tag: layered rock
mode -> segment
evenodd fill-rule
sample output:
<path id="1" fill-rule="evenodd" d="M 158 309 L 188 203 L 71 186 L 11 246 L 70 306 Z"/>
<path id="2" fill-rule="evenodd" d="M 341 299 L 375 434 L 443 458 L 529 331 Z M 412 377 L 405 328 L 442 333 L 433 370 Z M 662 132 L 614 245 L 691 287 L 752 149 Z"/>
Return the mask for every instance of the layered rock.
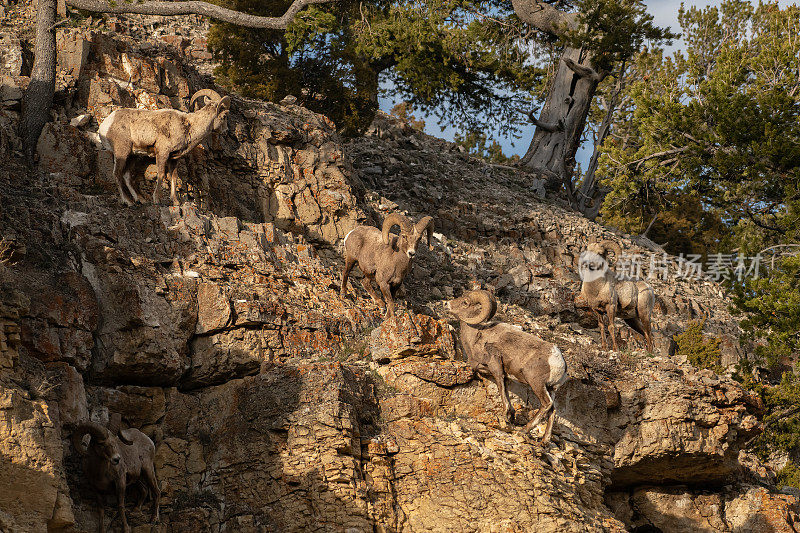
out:
<path id="1" fill-rule="evenodd" d="M 686 531 L 790 531 L 797 519 L 798 498 L 753 484 L 739 461 L 739 450 L 760 430 L 758 401 L 729 379 L 694 370 L 669 357 L 669 336 L 692 317 L 710 313 L 711 327 L 735 341 L 738 330 L 711 282 L 655 284 L 671 305 L 658 325 L 662 355 L 603 354 L 571 300 L 577 284 L 574 261 L 587 237 L 609 236 L 608 231 L 552 204 L 525 202 L 528 177 L 463 156 L 451 146 L 381 119 L 370 136 L 343 145 L 328 120 L 301 108 L 234 99 L 229 131 L 181 165 L 182 188 L 193 201 L 177 207 L 151 206 L 121 207 L 109 177 L 110 157 L 94 148 L 86 134 L 117 105 L 182 108 L 201 80 L 178 56 L 100 35 L 74 30 L 63 37 L 73 51 L 61 65 L 79 73 L 40 142 L 39 175 L 28 174 L 11 150 L 0 155 L 0 229 L 21 244 L 12 265 L 0 266 L 0 444 L 7 461 L 0 465 L 0 481 L 16 488 L 0 496 L 0 529 L 32 531 L 65 528 L 96 530 L 96 502 L 69 441 L 72 425 L 87 418 L 104 420 L 115 411 L 156 441 L 156 470 L 162 486 L 162 530 L 293 531 L 622 531 L 639 527 Z M 548 447 L 504 422 L 496 386 L 477 380 L 461 357 L 442 302 L 477 283 L 494 287 L 502 303 L 499 316 L 560 345 L 567 359 L 570 378 L 558 393 L 554 439 Z M 435 247 L 419 253 L 400 298 L 397 320 L 387 320 L 356 280 L 345 300 L 338 297 L 341 261 L 334 246 L 368 211 L 386 212 L 400 208 L 437 216 Z M 515 384 L 510 386 L 518 424 L 524 424 L 538 403 L 530 391 Z M 16 147 L 14 113 L 0 114 L 5 142 Z M 131 524 L 145 529 L 148 515 L 132 511 Z"/>

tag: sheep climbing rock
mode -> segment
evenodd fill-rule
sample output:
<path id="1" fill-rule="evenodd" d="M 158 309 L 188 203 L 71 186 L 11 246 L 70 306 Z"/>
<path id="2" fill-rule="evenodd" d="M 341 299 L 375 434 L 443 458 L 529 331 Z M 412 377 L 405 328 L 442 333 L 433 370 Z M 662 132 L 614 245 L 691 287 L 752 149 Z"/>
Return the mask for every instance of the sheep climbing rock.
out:
<path id="1" fill-rule="evenodd" d="M 171 109 L 148 110 L 124 108 L 115 110 L 100 124 L 98 134 L 103 147 L 114 154 L 114 177 L 117 183 L 122 202 L 128 205 L 145 201 L 130 181 L 130 167 L 133 153 L 156 158 L 157 179 L 153 195 L 153 202 L 159 204 L 162 180 L 169 174 L 172 205 L 180 205 L 176 190 L 177 172 L 177 160 L 190 152 L 213 132 L 223 133 L 227 128 L 227 117 L 230 106 L 230 96 L 222 97 L 212 89 L 204 89 L 195 93 L 190 100 L 189 108 L 193 109 L 196 103 L 210 99 L 203 107 L 189 113 Z"/>
<path id="2" fill-rule="evenodd" d="M 507 377 L 530 387 L 540 402 L 540 408 L 524 428 L 527 433 L 547 416 L 547 423 L 542 439 L 543 444 L 550 441 L 555 414 L 555 393 L 567 378 L 566 362 L 560 350 L 557 346 L 507 323 L 489 322 L 497 310 L 496 300 L 489 292 L 480 290 L 470 292 L 448 303 L 448 309 L 461 321 L 460 340 L 470 366 L 482 378 L 491 377 L 498 387 L 508 421 L 514 423 L 514 411 L 509 398 L 505 381 Z"/>
<path id="3" fill-rule="evenodd" d="M 148 492 L 153 499 L 153 509 L 151 522 L 156 523 L 159 519 L 160 491 L 154 468 L 155 446 L 151 439 L 134 427 L 126 430 L 121 429 L 119 416 L 115 415 L 110 422 L 109 429 L 89 420 L 79 423 L 73 432 L 72 438 L 74 447 L 83 457 L 83 469 L 84 475 L 95 490 L 98 498 L 100 531 L 105 532 L 103 495 L 110 493 L 116 494 L 120 518 L 125 533 L 130 531 L 125 512 L 125 493 L 128 486 L 138 482 L 145 492 L 141 496 L 137 507 L 140 507 Z M 90 435 L 88 447 L 84 447 L 83 440 L 86 434 Z"/>
<path id="4" fill-rule="evenodd" d="M 382 303 L 371 284 L 372 280 L 377 283 L 386 302 L 387 308 L 387 318 L 394 316 L 395 305 L 393 299 L 397 290 L 410 270 L 419 240 L 427 231 L 427 242 L 430 249 L 433 230 L 433 219 L 429 216 L 424 217 L 414 224 L 402 214 L 394 213 L 386 217 L 381 230 L 370 226 L 357 226 L 344 238 L 344 252 L 345 266 L 343 271 L 340 295 L 345 298 L 349 274 L 354 265 L 358 264 L 365 277 L 363 285 L 375 302 Z M 399 236 L 391 235 L 390 231 L 395 224 L 399 226 L 401 231 Z"/>
<path id="5" fill-rule="evenodd" d="M 605 327 L 605 318 L 608 322 L 608 328 L 614 350 L 618 350 L 615 318 L 622 318 L 630 327 L 644 338 L 648 351 L 653 351 L 653 339 L 651 325 L 651 317 L 656 298 L 652 288 L 644 281 L 618 280 L 609 265 L 608 254 L 612 251 L 618 260 L 622 254 L 621 247 L 613 241 L 604 240 L 599 242 L 589 244 L 579 259 L 579 271 L 582 282 L 580 294 L 580 298 L 591 310 L 597 319 L 600 330 L 603 350 L 608 348 Z"/>

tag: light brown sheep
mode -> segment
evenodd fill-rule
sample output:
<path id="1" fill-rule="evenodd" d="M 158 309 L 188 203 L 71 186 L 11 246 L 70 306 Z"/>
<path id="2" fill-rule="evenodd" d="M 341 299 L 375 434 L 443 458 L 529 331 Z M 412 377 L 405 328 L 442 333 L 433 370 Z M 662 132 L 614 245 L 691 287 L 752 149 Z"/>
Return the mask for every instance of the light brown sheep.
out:
<path id="1" fill-rule="evenodd" d="M 427 215 L 415 224 L 402 214 L 395 213 L 387 216 L 381 229 L 369 226 L 359 226 L 352 230 L 344 239 L 344 257 L 345 261 L 340 294 L 343 299 L 346 293 L 349 274 L 354 265 L 358 264 L 365 277 L 363 285 L 375 302 L 382 303 L 371 285 L 371 281 L 376 281 L 387 304 L 387 318 L 394 316 L 395 306 L 393 299 L 397 290 L 410 270 L 419 240 L 427 231 L 427 241 L 430 249 L 433 230 L 433 218 Z M 391 235 L 390 231 L 394 225 L 400 226 L 401 232 L 399 236 Z"/>
<path id="2" fill-rule="evenodd" d="M 189 104 L 190 110 L 199 99 L 210 98 L 209 102 L 198 110 L 189 113 L 171 109 L 148 110 L 124 108 L 113 111 L 100 125 L 98 134 L 104 147 L 114 153 L 114 176 L 117 183 L 121 199 L 127 205 L 144 201 L 130 181 L 131 154 L 141 154 L 156 158 L 157 179 L 153 195 L 153 203 L 159 204 L 162 180 L 169 174 L 171 179 L 170 193 L 173 205 L 180 205 L 176 190 L 177 170 L 177 160 L 191 151 L 214 131 L 222 133 L 227 129 L 227 116 L 230 105 L 230 96 L 222 97 L 213 90 L 203 89 L 194 94 Z"/>
<path id="3" fill-rule="evenodd" d="M 496 300 L 489 292 L 480 290 L 470 292 L 448 303 L 449 310 L 461 321 L 460 340 L 470 366 L 479 376 L 492 378 L 498 387 L 508 421 L 514 423 L 514 411 L 509 398 L 505 381 L 507 377 L 529 386 L 540 401 L 540 408 L 524 428 L 526 433 L 548 416 L 547 423 L 541 442 L 546 444 L 551 436 L 555 413 L 555 392 L 567 379 L 566 362 L 559 348 L 553 344 L 509 324 L 500 322 L 488 323 L 497 310 Z"/>

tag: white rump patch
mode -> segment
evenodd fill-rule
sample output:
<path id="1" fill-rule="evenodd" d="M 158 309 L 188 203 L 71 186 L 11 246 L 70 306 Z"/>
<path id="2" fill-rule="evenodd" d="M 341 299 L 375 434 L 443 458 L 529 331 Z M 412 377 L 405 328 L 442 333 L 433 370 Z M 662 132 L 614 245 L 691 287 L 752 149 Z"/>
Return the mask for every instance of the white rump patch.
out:
<path id="1" fill-rule="evenodd" d="M 553 346 L 548 361 L 550 369 L 550 373 L 547 385 L 553 388 L 556 388 L 565 382 L 567 376 L 566 367 L 566 362 L 560 350 L 557 346 Z"/>
<path id="2" fill-rule="evenodd" d="M 355 227 L 354 229 L 350 230 L 346 236 L 344 238 L 342 242 L 342 247 L 343 251 L 346 247 L 346 244 L 347 240 L 351 234 L 355 231 Z"/>
<path id="3" fill-rule="evenodd" d="M 104 148 L 110 150 L 112 149 L 107 139 L 107 135 L 110 128 L 114 120 L 115 115 L 117 111 L 115 110 L 104 120 L 99 127 L 98 132 L 99 137 L 102 144 Z"/>

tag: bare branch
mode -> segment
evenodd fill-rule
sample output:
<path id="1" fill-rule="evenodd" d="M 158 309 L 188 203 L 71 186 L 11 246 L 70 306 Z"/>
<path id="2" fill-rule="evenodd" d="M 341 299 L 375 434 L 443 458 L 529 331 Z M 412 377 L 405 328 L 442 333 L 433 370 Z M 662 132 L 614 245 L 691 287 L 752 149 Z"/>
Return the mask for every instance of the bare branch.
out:
<path id="1" fill-rule="evenodd" d="M 0 241 L 0 265 L 5 265 L 10 264 L 12 255 L 14 250 L 13 242 L 3 237 Z"/>
<path id="2" fill-rule="evenodd" d="M 532 111 L 528 112 L 528 116 L 530 120 L 535 126 L 544 130 L 548 132 L 553 133 L 557 131 L 564 131 L 565 126 L 563 118 L 559 120 L 556 124 L 550 123 L 542 122 L 537 119 Z"/>
<path id="3" fill-rule="evenodd" d="M 578 76 L 590 79 L 599 83 L 607 76 L 607 72 L 601 72 L 599 73 L 590 67 L 578 64 L 570 58 L 564 58 L 565 64 Z"/>
<path id="4" fill-rule="evenodd" d="M 66 0 L 66 4 L 74 8 L 101 13 L 162 15 L 164 16 L 193 14 L 207 16 L 211 18 L 245 27 L 283 30 L 288 26 L 300 10 L 309 5 L 326 3 L 333 0 L 295 0 L 283 15 L 279 17 L 268 17 L 252 15 L 229 9 L 199 0 L 174 1 L 152 0 L 146 0 L 142 2 L 128 2 L 110 3 L 105 0 Z"/>
<path id="5" fill-rule="evenodd" d="M 640 168 L 643 163 L 649 160 L 665 157 L 685 152 L 689 147 L 681 147 L 673 149 L 655 153 L 633 161 L 628 162 L 625 166 L 636 166 L 636 171 Z"/>
<path id="6" fill-rule="evenodd" d="M 543 32 L 556 36 L 563 36 L 567 30 L 577 28 L 577 14 L 573 13 L 567 13 L 560 11 L 553 6 L 540 0 L 512 0 L 512 6 L 517 16 L 524 22 Z"/>

